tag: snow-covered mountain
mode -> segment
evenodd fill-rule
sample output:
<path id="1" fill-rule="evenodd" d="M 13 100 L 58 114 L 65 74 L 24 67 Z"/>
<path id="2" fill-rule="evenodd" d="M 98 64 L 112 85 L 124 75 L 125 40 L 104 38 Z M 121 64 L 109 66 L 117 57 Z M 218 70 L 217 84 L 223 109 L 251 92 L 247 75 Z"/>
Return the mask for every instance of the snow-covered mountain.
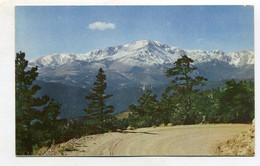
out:
<path id="1" fill-rule="evenodd" d="M 63 117 L 71 117 L 84 114 L 83 109 L 86 105 L 84 96 L 87 91 L 90 91 L 99 68 L 101 67 L 106 71 L 108 87 L 107 92 L 114 95 L 108 102 L 115 106 L 117 112 L 126 110 L 130 104 L 135 103 L 143 91 L 143 87 L 147 86 L 152 87 L 154 93 L 159 96 L 164 90 L 166 86 L 170 81 L 165 75 L 165 71 L 173 66 L 174 62 L 183 55 L 186 55 L 194 60 L 194 65 L 198 70 L 195 74 L 203 75 L 212 82 L 234 78 L 235 79 L 254 79 L 254 51 L 243 51 L 228 53 L 218 50 L 214 51 L 192 50 L 187 50 L 170 46 L 156 41 L 142 40 L 128 44 L 96 50 L 83 54 L 55 54 L 44 56 L 29 63 L 29 66 L 39 66 L 39 75 L 38 80 L 41 84 L 42 88 L 41 93 L 42 95 L 46 94 L 62 104 L 61 112 Z"/>
<path id="2" fill-rule="evenodd" d="M 98 68 L 102 67 L 106 72 L 110 86 L 122 86 L 134 84 L 141 85 L 148 84 L 153 85 L 164 84 L 168 82 L 164 75 L 166 70 L 171 67 L 175 61 L 183 55 L 186 55 L 194 60 L 194 64 L 198 69 L 197 73 L 206 76 L 209 80 L 238 79 L 250 79 L 254 77 L 254 51 L 243 51 L 227 53 L 219 50 L 212 51 L 194 50 L 187 50 L 171 46 L 156 41 L 142 40 L 129 44 L 112 47 L 108 47 L 104 49 L 95 50 L 84 54 L 54 54 L 45 56 L 30 62 L 29 66 L 39 66 L 39 80 L 50 82 L 60 82 L 66 84 L 84 87 L 92 84 L 97 73 Z"/>
<path id="3" fill-rule="evenodd" d="M 185 54 L 191 58 L 197 63 L 201 63 L 208 62 L 213 60 L 217 60 L 228 63 L 237 67 L 238 67 L 250 64 L 254 64 L 254 51 L 244 51 L 228 53 L 223 52 L 218 50 L 214 51 L 192 50 L 187 50 L 169 46 L 165 44 L 156 41 L 142 40 L 141 41 L 137 41 L 130 44 L 123 45 L 112 47 L 108 47 L 104 49 L 95 50 L 84 54 L 53 54 L 42 57 L 36 60 L 30 62 L 30 65 L 33 66 L 37 65 L 41 68 L 47 68 L 45 67 L 55 68 L 61 65 L 65 64 L 69 62 L 78 61 L 91 62 L 104 60 L 109 61 L 116 61 L 125 64 L 135 66 L 141 66 L 162 65 L 167 63 L 171 63 L 177 60 L 180 56 Z"/>

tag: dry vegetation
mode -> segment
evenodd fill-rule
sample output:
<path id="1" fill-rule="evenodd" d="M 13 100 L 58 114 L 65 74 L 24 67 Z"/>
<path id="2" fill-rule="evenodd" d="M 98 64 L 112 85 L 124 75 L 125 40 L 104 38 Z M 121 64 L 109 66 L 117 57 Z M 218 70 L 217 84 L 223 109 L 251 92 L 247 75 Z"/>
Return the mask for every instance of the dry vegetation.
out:
<path id="1" fill-rule="evenodd" d="M 217 154 L 222 155 L 240 155 L 253 156 L 255 153 L 255 123 L 253 119 L 252 127 L 248 130 L 250 131 L 243 132 L 237 137 L 230 139 L 223 143 L 218 146 L 217 150 Z"/>
<path id="2" fill-rule="evenodd" d="M 126 111 L 116 114 L 116 118 L 121 119 L 128 118 L 131 112 L 129 111 Z"/>

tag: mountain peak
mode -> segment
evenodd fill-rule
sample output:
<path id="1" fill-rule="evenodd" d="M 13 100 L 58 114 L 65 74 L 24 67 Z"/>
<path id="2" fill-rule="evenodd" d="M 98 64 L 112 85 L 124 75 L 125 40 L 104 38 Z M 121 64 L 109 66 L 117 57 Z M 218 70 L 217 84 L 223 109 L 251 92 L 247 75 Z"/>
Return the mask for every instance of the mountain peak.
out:
<path id="1" fill-rule="evenodd" d="M 241 52 L 231 53 L 226 53 L 222 51 L 218 50 L 213 51 L 193 50 L 186 50 L 175 47 L 168 46 L 168 45 L 157 41 L 147 40 L 140 40 L 124 45 L 120 45 L 112 47 L 108 47 L 103 49 L 94 50 L 87 53 L 81 54 L 54 54 L 45 56 L 38 59 L 30 62 L 30 66 L 34 66 L 36 65 L 41 68 L 48 67 L 54 68 L 67 63 L 72 62 L 76 60 L 88 62 L 98 62 L 102 61 L 117 62 L 121 64 L 133 66 L 143 66 L 145 65 L 150 66 L 155 64 L 160 65 L 168 63 L 173 63 L 180 57 L 184 54 L 188 55 L 191 58 L 197 63 L 201 63 L 208 62 L 215 59 L 224 62 L 237 66 L 241 66 L 249 64 L 254 64 L 254 52 L 245 51 Z"/>
<path id="2" fill-rule="evenodd" d="M 165 47 L 171 47 L 163 43 L 157 41 L 147 40 L 140 40 L 139 41 L 131 42 L 133 43 L 127 45 L 131 46 L 142 47 L 150 46 L 151 48 L 152 46 Z"/>
<path id="3" fill-rule="evenodd" d="M 154 44 L 161 43 L 157 41 L 147 40 L 138 40 L 140 41 L 136 41 L 131 44 L 135 44 L 144 45 Z"/>

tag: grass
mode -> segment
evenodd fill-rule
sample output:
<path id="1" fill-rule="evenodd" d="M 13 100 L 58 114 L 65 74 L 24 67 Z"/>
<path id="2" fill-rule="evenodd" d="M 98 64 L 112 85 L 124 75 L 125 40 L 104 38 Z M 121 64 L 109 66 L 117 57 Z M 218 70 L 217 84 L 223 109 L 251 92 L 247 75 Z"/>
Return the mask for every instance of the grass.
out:
<path id="1" fill-rule="evenodd" d="M 43 155 L 48 149 L 49 148 L 45 146 L 37 150 L 35 150 L 33 151 L 33 155 Z"/>
<path id="2" fill-rule="evenodd" d="M 168 123 L 167 126 L 173 126 L 173 123 Z"/>
<path id="3" fill-rule="evenodd" d="M 134 127 L 130 126 L 129 127 L 128 125 L 127 130 L 134 130 Z"/>
<path id="4" fill-rule="evenodd" d="M 129 111 L 126 111 L 119 113 L 115 115 L 117 119 L 121 119 L 128 118 L 131 112 Z"/>
<path id="5" fill-rule="evenodd" d="M 72 144 L 68 143 L 61 145 L 60 146 L 57 151 L 62 155 L 64 155 L 64 152 L 67 151 L 72 151 L 76 150 Z"/>
<path id="6" fill-rule="evenodd" d="M 161 127 L 165 127 L 166 126 L 163 122 L 160 126 Z"/>

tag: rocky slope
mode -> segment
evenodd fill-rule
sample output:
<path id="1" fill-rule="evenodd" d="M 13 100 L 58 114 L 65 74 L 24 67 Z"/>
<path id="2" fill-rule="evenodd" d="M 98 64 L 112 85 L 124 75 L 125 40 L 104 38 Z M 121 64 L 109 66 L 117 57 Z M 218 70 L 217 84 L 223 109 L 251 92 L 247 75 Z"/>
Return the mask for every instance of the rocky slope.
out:
<path id="1" fill-rule="evenodd" d="M 240 155 L 253 156 L 255 153 L 255 124 L 254 119 L 251 128 L 247 131 L 242 132 L 241 134 L 224 142 L 219 145 L 216 151 L 217 154 L 222 155 L 235 155 L 233 156 Z"/>

